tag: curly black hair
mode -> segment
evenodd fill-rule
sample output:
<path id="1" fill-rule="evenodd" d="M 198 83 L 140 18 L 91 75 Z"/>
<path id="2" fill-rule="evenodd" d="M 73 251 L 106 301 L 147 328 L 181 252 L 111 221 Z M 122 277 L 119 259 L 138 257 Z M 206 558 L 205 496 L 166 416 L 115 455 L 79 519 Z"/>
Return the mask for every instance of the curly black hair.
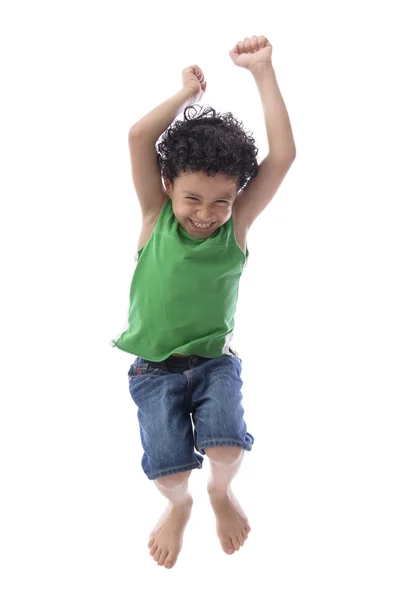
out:
<path id="1" fill-rule="evenodd" d="M 248 181 L 258 175 L 258 164 L 256 158 L 258 151 L 253 137 L 242 129 L 242 122 L 238 122 L 230 112 L 223 114 L 218 113 L 211 107 L 204 109 L 199 105 L 201 109 L 198 115 L 195 105 L 191 105 L 184 110 L 184 120 L 177 120 L 164 132 L 156 146 L 158 163 L 160 167 L 162 177 L 172 182 L 182 172 L 192 172 L 205 171 L 209 177 L 221 172 L 231 177 L 237 177 L 237 183 L 238 191 L 245 187 Z M 189 115 L 193 108 L 195 114 Z"/>

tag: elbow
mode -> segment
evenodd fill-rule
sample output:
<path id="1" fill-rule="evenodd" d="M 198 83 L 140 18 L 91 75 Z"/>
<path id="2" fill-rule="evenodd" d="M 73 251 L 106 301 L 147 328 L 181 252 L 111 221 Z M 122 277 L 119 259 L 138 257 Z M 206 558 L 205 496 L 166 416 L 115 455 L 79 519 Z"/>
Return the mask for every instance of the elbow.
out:
<path id="1" fill-rule="evenodd" d="M 295 151 L 292 153 L 288 154 L 285 158 L 286 161 L 291 165 L 294 161 L 296 157 L 296 151 Z"/>
<path id="2" fill-rule="evenodd" d="M 128 136 L 130 140 L 134 140 L 140 138 L 142 139 L 144 134 L 146 132 L 139 120 L 138 122 L 137 122 L 133 125 L 130 127 Z"/>
<path id="3" fill-rule="evenodd" d="M 296 147 L 293 147 L 290 152 L 288 152 L 287 158 L 288 156 L 288 161 L 293 162 L 295 160 L 296 156 Z"/>
<path id="4" fill-rule="evenodd" d="M 138 133 L 138 129 L 136 126 L 136 124 L 133 124 L 129 130 L 128 134 L 128 138 L 129 140 L 134 139 L 137 137 Z"/>

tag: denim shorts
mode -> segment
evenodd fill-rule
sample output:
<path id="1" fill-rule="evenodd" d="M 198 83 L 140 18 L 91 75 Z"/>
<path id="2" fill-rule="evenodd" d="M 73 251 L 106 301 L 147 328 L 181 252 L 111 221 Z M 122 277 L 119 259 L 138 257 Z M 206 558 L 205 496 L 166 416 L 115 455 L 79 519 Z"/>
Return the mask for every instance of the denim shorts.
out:
<path id="1" fill-rule="evenodd" d="M 241 378 L 242 362 L 239 357 L 226 355 L 215 358 L 206 358 L 195 355 L 185 356 L 171 356 L 164 361 L 156 362 L 137 357 L 128 372 L 130 394 L 136 406 L 142 445 L 144 452 L 141 463 L 143 471 L 150 480 L 164 476 L 198 468 L 202 468 L 204 448 L 219 446 L 235 446 L 250 451 L 254 440 L 253 436 L 248 433 L 243 417 L 244 413 L 241 390 L 243 383 Z"/>

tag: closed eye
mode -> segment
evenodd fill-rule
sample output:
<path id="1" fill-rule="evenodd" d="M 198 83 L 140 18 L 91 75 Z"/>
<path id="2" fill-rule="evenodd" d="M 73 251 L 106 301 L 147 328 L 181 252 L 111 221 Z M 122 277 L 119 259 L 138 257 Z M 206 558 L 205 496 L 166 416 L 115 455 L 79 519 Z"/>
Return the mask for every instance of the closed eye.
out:
<path id="1" fill-rule="evenodd" d="M 228 201 L 224 200 L 217 200 L 217 202 L 220 202 L 229 203 Z M 185 198 L 190 199 L 197 200 L 197 198 L 191 197 L 187 197 Z"/>

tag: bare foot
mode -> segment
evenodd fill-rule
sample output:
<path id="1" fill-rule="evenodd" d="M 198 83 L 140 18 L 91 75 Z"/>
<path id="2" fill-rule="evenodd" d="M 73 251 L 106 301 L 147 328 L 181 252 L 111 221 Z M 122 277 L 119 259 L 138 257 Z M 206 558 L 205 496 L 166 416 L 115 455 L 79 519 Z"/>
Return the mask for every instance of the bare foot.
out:
<path id="1" fill-rule="evenodd" d="M 209 494 L 210 501 L 216 517 L 217 533 L 221 543 L 222 548 L 226 554 L 232 554 L 243 546 L 248 534 L 251 530 L 246 516 L 231 490 L 222 492 L 214 488 L 209 484 L 207 489 Z"/>
<path id="2" fill-rule="evenodd" d="M 191 496 L 181 505 L 174 505 L 170 503 L 155 526 L 150 535 L 148 546 L 150 549 L 150 554 L 159 566 L 165 566 L 165 568 L 172 568 L 176 562 L 180 551 L 182 547 L 184 530 L 190 517 L 193 501 Z"/>

